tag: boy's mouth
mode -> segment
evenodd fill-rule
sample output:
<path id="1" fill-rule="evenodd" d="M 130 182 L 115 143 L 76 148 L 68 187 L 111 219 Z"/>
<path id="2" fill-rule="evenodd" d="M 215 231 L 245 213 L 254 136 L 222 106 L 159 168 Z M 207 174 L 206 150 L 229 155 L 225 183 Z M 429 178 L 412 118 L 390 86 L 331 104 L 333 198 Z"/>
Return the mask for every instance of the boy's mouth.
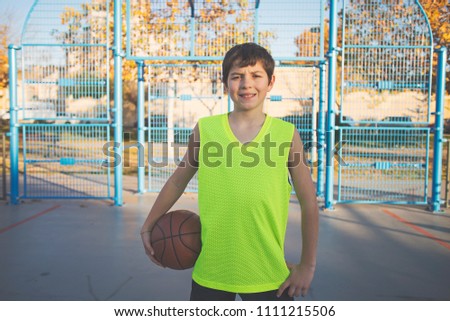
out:
<path id="1" fill-rule="evenodd" d="M 245 99 L 251 98 L 255 96 L 257 94 L 240 94 L 239 96 Z"/>

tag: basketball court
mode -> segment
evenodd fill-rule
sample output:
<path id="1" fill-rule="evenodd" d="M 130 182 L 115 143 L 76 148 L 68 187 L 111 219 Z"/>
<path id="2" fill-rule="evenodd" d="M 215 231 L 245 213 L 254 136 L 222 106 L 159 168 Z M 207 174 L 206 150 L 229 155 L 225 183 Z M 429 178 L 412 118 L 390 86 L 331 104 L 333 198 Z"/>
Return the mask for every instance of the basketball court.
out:
<path id="1" fill-rule="evenodd" d="M 141 226 L 157 194 L 153 193 L 140 195 L 133 191 L 134 179 L 129 179 L 130 188 L 124 190 L 124 206 L 113 206 L 113 201 L 95 200 L 25 200 L 19 205 L 10 205 L 3 202 L 0 206 L 0 250 L 2 254 L 0 269 L 0 300 L 134 300 L 189 300 L 191 270 L 179 271 L 161 268 L 151 263 L 145 255 L 139 234 Z M 426 210 L 424 206 L 352 205 L 341 204 L 336 206 L 334 211 L 321 211 L 317 271 L 307 300 L 450 300 L 450 211 L 434 214 Z M 293 262 L 299 259 L 301 246 L 299 205 L 293 196 L 290 206 L 290 218 L 286 243 L 286 260 Z M 185 193 L 174 208 L 197 211 L 197 193 Z"/>
<path id="2" fill-rule="evenodd" d="M 139 231 L 158 193 L 186 150 L 191 129 L 201 117 L 229 112 L 234 108 L 220 79 L 222 72 L 220 62 L 232 45 L 245 42 L 258 42 L 270 51 L 276 62 L 277 82 L 264 104 L 267 114 L 292 123 L 308 147 L 307 158 L 320 200 L 320 234 L 316 275 L 306 300 L 450 300 L 450 209 L 440 211 L 443 192 L 443 124 L 447 51 L 436 46 L 430 25 L 420 1 L 370 1 L 265 0 L 233 1 L 97 0 L 37 1 L 30 7 L 18 44 L 8 48 L 10 98 L 8 144 L 8 183 L 3 189 L 9 203 L 0 200 L 0 300 L 101 300 L 188 300 L 190 291 L 191 270 L 177 271 L 154 266 L 145 254 Z M 292 196 L 285 251 L 288 262 L 299 261 L 301 245 L 299 204 Z M 197 211 L 197 180 L 195 176 L 175 208 Z"/>

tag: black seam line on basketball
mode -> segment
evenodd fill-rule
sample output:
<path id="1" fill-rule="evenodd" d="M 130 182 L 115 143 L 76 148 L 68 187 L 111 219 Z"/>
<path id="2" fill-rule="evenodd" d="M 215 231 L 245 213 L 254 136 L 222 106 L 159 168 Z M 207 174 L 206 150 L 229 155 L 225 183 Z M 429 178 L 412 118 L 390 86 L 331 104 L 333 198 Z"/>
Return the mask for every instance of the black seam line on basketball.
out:
<path id="1" fill-rule="evenodd" d="M 192 248 L 186 244 L 183 240 L 181 236 L 185 235 L 189 235 L 198 234 L 198 232 L 190 232 L 188 233 L 180 233 L 177 235 L 179 238 L 181 243 L 187 248 L 196 254 L 199 254 L 200 252 Z M 181 230 L 182 226 L 190 219 L 192 218 L 194 214 L 190 214 L 180 225 L 179 229 Z"/>
<path id="2" fill-rule="evenodd" d="M 190 214 L 185 220 L 181 222 L 179 227 L 178 234 L 172 234 L 172 220 L 173 214 L 170 214 L 170 231 L 171 235 L 166 237 L 164 233 L 163 232 L 160 234 L 164 235 L 164 237 L 159 239 L 154 240 L 153 242 L 157 242 L 163 240 L 169 239 L 173 237 L 178 237 L 182 235 L 186 235 L 197 234 L 198 232 L 179 233 L 183 225 L 187 221 L 192 217 L 193 217 L 194 214 Z M 162 228 L 160 228 L 161 230 L 162 232 Z M 158 227 L 160 226 L 158 225 L 157 225 Z"/>
<path id="3" fill-rule="evenodd" d="M 196 250 L 189 246 L 189 244 L 187 244 L 183 241 L 183 237 L 182 239 L 181 236 L 188 235 L 198 234 L 198 231 L 197 233 L 191 232 L 192 233 L 187 233 L 179 234 L 178 237 L 179 237 L 182 244 L 187 248 L 193 252 L 197 254 L 201 253 L 200 252 Z"/>
<path id="4" fill-rule="evenodd" d="M 182 239 L 180 239 L 181 243 L 188 249 L 192 251 L 192 252 L 196 254 L 200 254 L 200 252 L 192 248 L 186 244 L 184 243 Z"/>
<path id="5" fill-rule="evenodd" d="M 182 235 L 187 235 L 188 233 L 181 233 L 180 232 L 182 229 L 184 224 L 189 220 L 190 220 L 193 214 L 191 214 L 183 220 L 179 225 L 178 231 L 177 235 L 172 235 L 173 237 L 177 237 L 181 243 L 182 244 L 192 251 L 192 249 L 191 249 L 184 244 L 182 239 Z M 175 256 L 180 266 L 184 269 L 186 268 L 181 262 L 175 250 L 175 245 L 173 241 L 172 243 L 174 250 Z M 192 234 L 193 233 L 189 233 L 190 234 Z M 195 252 L 194 250 L 193 252 Z"/>
<path id="6" fill-rule="evenodd" d="M 184 268 L 181 263 L 177 253 L 176 250 L 175 245 L 172 239 L 172 242 L 173 252 L 177 261 L 179 266 L 182 268 Z M 172 235 L 172 227 L 173 213 L 170 218 L 170 231 Z"/>
<path id="7" fill-rule="evenodd" d="M 182 221 L 179 226 L 178 235 L 180 235 L 180 233 L 179 233 L 183 226 L 186 222 L 187 221 L 192 217 L 192 214 L 190 214 L 187 218 Z"/>
<path id="8" fill-rule="evenodd" d="M 184 233 L 172 235 L 172 237 L 177 237 L 187 235 L 199 234 L 199 232 L 188 232 Z M 166 240 L 172 238 L 170 237 L 162 237 L 164 238 L 154 239 L 152 242 L 152 244 L 160 241 Z"/>

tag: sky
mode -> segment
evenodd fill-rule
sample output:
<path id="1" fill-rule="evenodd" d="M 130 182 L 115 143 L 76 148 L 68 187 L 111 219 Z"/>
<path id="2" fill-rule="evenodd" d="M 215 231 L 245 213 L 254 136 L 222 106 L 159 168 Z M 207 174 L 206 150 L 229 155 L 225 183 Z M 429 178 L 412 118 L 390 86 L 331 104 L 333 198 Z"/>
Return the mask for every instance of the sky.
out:
<path id="1" fill-rule="evenodd" d="M 13 35 L 20 38 L 20 33 L 22 29 L 23 24 L 27 15 L 35 0 L 0 0 L 0 24 L 6 24 L 11 25 L 13 31 Z"/>

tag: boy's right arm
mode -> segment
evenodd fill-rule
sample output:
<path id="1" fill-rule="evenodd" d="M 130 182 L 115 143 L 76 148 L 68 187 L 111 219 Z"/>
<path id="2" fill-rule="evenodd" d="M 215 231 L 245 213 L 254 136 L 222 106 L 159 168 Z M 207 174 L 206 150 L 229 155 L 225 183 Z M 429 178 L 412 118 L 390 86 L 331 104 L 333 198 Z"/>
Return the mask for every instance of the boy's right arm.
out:
<path id="1" fill-rule="evenodd" d="M 189 140 L 187 152 L 174 172 L 166 182 L 156 199 L 141 229 L 141 236 L 146 253 L 153 262 L 161 266 L 160 262 L 155 259 L 153 249 L 150 240 L 151 240 L 150 233 L 156 221 L 163 215 L 168 212 L 183 193 L 187 185 L 198 169 L 198 161 L 199 145 L 200 145 L 198 124 L 194 128 Z"/>

